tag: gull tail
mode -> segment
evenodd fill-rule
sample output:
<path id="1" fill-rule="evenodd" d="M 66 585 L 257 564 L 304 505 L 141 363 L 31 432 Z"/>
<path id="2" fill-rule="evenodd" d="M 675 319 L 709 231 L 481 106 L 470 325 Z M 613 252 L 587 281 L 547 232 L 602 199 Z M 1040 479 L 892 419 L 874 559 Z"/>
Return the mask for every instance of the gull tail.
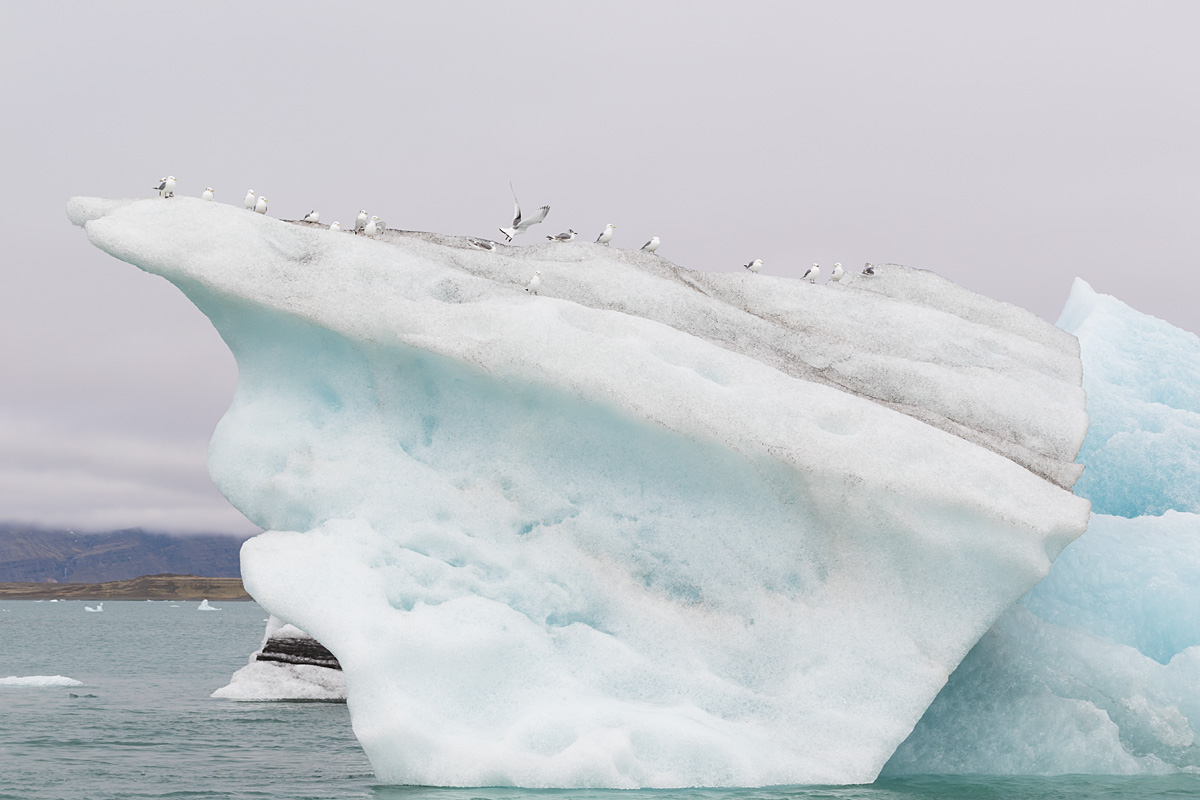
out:
<path id="1" fill-rule="evenodd" d="M 506 228 L 502 227 L 498 229 L 505 235 L 507 241 L 511 242 L 518 231 L 514 228 Z"/>

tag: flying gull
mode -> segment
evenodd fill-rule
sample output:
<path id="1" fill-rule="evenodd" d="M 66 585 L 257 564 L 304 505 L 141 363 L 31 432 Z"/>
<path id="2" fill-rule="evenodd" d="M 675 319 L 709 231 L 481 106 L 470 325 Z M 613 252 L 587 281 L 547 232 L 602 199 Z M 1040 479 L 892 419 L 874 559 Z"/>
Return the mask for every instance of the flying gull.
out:
<path id="1" fill-rule="evenodd" d="M 162 178 L 160 183 L 156 188 L 159 193 L 160 197 L 170 198 L 174 196 L 174 191 L 176 184 L 176 180 L 174 176 L 168 176 L 170 177 Z"/>
<path id="2" fill-rule="evenodd" d="M 209 201 L 214 201 L 214 192 L 211 187 L 207 187 L 202 194 L 202 199 Z"/>
<path id="3" fill-rule="evenodd" d="M 249 189 L 244 199 L 243 203 L 245 208 L 251 210 L 255 210 L 256 200 L 254 189 Z"/>
<path id="4" fill-rule="evenodd" d="M 811 268 L 806 271 L 802 277 L 802 279 L 806 278 L 810 279 L 810 283 L 815 284 L 820 274 L 820 268 L 818 264 L 814 263 Z"/>
<path id="5" fill-rule="evenodd" d="M 525 233 L 530 227 L 543 221 L 551 208 L 547 205 L 542 207 L 532 216 L 524 219 L 514 191 L 514 216 L 512 227 L 499 229 L 505 236 L 507 241 L 511 242 L 514 236 Z M 513 188 L 510 183 L 510 190 Z"/>
<path id="6" fill-rule="evenodd" d="M 762 259 L 754 259 L 743 267 L 753 273 L 759 273 L 763 265 Z"/>
<path id="7" fill-rule="evenodd" d="M 831 282 L 840 282 L 843 276 L 843 270 L 842 266 L 839 262 L 834 264 L 833 270 L 830 277 Z"/>
<path id="8" fill-rule="evenodd" d="M 606 227 L 596 240 L 596 243 L 608 244 L 612 240 L 616 226 L 610 223 L 606 225 Z"/>
<path id="9" fill-rule="evenodd" d="M 320 216 L 318 210 L 312 210 L 304 217 L 302 221 L 306 222 L 315 223 L 319 223 Z"/>
<path id="10" fill-rule="evenodd" d="M 538 294 L 541 286 L 540 271 L 537 271 L 535 275 L 528 283 L 526 287 L 526 291 L 536 295 Z"/>
<path id="11" fill-rule="evenodd" d="M 560 233 L 554 236 L 546 236 L 546 240 L 568 242 L 573 240 L 577 234 L 573 229 L 568 229 L 568 231 L 564 233 Z"/>
<path id="12" fill-rule="evenodd" d="M 254 206 L 254 211 L 265 215 L 268 207 L 268 202 L 265 196 L 259 195 Z"/>

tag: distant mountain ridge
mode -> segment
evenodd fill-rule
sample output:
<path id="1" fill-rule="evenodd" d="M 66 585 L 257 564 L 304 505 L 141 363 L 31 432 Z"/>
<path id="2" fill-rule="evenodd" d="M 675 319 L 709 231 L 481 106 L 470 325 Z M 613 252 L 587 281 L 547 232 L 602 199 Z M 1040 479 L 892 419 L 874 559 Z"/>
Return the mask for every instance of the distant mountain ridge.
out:
<path id="1" fill-rule="evenodd" d="M 0 582 L 32 582 L 95 583 L 130 579 L 145 575 L 169 573 L 216 577 L 240 577 L 240 548 L 248 535 L 198 534 L 176 535 L 143 531 L 139 528 L 94 534 L 0 523 Z"/>

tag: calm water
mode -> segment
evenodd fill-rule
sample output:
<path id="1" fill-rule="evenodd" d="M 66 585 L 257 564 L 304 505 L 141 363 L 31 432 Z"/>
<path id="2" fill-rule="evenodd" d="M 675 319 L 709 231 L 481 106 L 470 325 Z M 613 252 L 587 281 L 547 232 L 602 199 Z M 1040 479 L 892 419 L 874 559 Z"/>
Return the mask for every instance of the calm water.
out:
<path id="1" fill-rule="evenodd" d="M 209 698 L 258 646 L 266 614 L 254 603 L 214 603 L 222 612 L 196 612 L 197 603 L 105 602 L 103 614 L 85 613 L 85 602 L 0 601 L 0 676 L 62 675 L 83 681 L 84 686 L 67 688 L 0 688 L 0 798 L 84 800 L 123 798 L 367 798 L 402 800 L 516 800 L 527 798 L 573 800 L 672 800 L 679 797 L 712 800 L 895 800 L 973 798 L 981 800 L 1119 798 L 1200 798 L 1200 776 L 1141 778 L 964 779 L 934 777 L 886 781 L 871 786 L 712 791 L 565 792 L 494 789 L 449 790 L 376 785 L 369 764 L 353 737 L 346 707 L 328 704 L 239 704 Z"/>

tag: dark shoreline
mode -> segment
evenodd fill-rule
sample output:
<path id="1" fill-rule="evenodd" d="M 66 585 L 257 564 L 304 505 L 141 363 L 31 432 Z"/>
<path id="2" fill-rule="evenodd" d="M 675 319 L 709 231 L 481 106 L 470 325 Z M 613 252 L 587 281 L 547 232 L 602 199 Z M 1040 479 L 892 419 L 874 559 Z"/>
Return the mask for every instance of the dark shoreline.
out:
<path id="1" fill-rule="evenodd" d="M 116 600 L 192 600 L 249 601 L 253 599 L 245 590 L 240 578 L 216 578 L 190 575 L 163 574 L 99 583 L 0 583 L 0 600 L 15 599 Z"/>

